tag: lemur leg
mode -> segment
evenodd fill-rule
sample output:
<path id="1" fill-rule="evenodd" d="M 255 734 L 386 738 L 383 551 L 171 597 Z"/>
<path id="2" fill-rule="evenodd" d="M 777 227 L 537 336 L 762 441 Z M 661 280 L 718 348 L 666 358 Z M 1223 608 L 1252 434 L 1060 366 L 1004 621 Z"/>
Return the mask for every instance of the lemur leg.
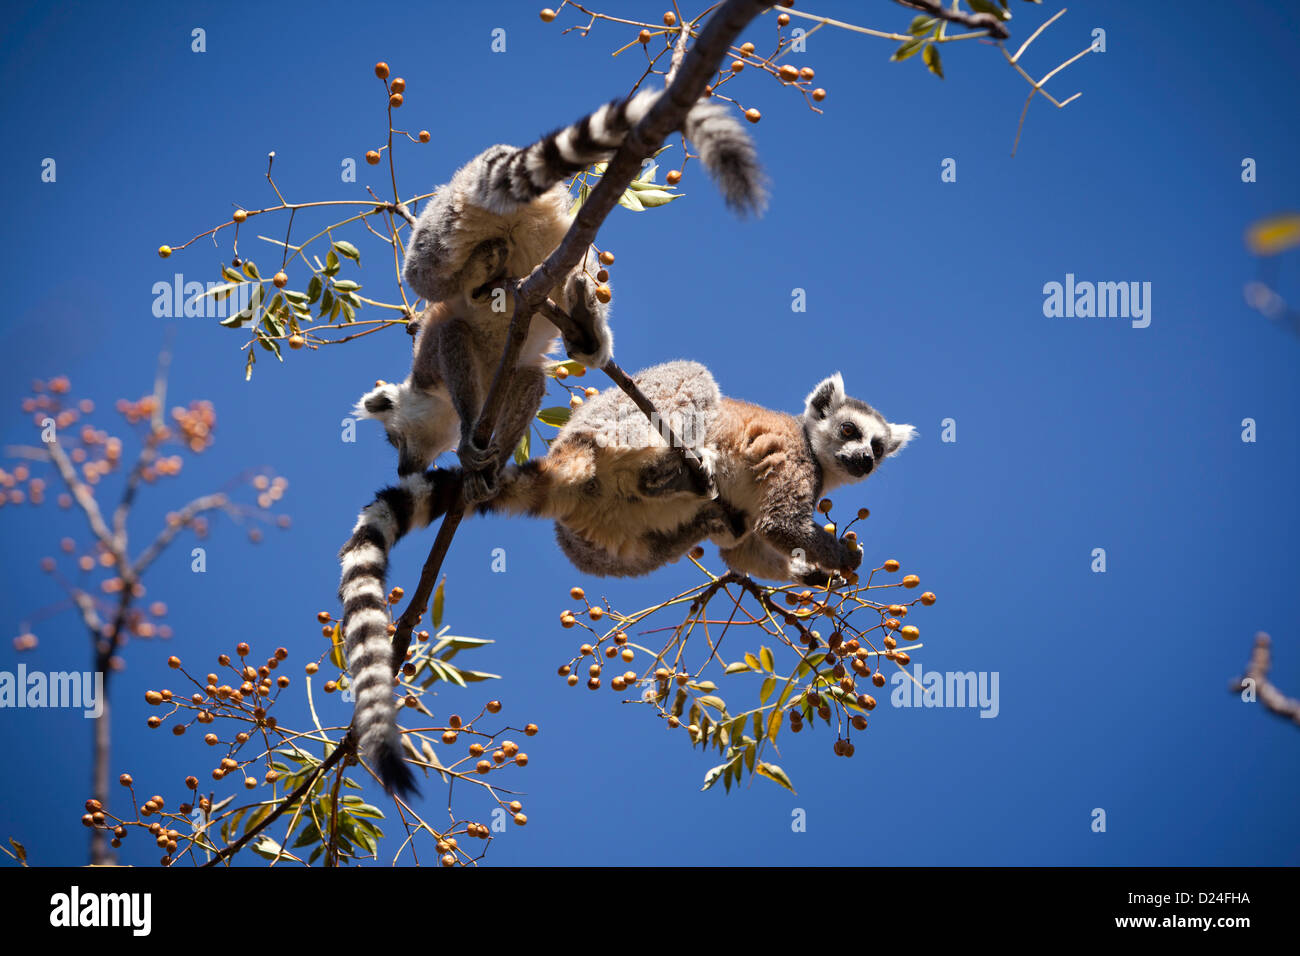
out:
<path id="1" fill-rule="evenodd" d="M 711 535 L 725 521 L 711 505 L 703 509 L 691 520 L 672 530 L 651 532 L 644 535 L 637 541 L 633 554 L 616 555 L 582 537 L 563 524 L 556 523 L 556 536 L 562 550 L 579 571 L 603 577 L 631 577 L 642 576 L 680 559 L 698 543 Z"/>
<path id="2" fill-rule="evenodd" d="M 473 332 L 468 322 L 460 319 L 452 319 L 443 323 L 438 330 L 438 356 L 441 374 L 447 385 L 453 407 L 460 423 L 460 440 L 457 450 L 464 477 L 464 494 L 467 502 L 472 503 L 488 497 L 495 478 L 497 453 L 490 443 L 485 449 L 473 443 L 473 429 L 484 402 L 485 384 L 481 382 L 474 352 Z"/>
<path id="3" fill-rule="evenodd" d="M 497 450 L 496 465 L 497 473 L 509 464 L 518 445 L 531 426 L 546 392 L 546 376 L 539 367 L 520 367 L 515 369 L 494 434 L 493 445 Z M 495 473 L 491 481 L 493 493 L 497 490 Z"/>

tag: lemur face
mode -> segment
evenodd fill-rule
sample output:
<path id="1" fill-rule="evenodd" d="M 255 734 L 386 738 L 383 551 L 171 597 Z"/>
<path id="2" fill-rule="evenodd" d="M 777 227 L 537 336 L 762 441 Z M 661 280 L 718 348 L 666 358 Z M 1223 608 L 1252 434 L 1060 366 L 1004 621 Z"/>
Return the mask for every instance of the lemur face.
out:
<path id="1" fill-rule="evenodd" d="M 387 383 L 364 395 L 354 412 L 357 416 L 378 419 L 384 427 L 386 438 L 399 452 L 398 475 L 402 476 L 427 469 L 440 452 L 456 445 L 457 421 L 437 398 L 419 389 L 413 389 L 407 383 L 397 384 Z"/>
<path id="2" fill-rule="evenodd" d="M 828 489 L 842 484 L 859 481 L 866 477 L 887 457 L 901 450 L 914 435 L 916 430 L 910 425 L 890 423 L 867 403 L 846 396 L 841 376 L 837 373 L 819 384 L 807 398 L 803 422 L 813 450 L 822 468 L 824 488 Z"/>

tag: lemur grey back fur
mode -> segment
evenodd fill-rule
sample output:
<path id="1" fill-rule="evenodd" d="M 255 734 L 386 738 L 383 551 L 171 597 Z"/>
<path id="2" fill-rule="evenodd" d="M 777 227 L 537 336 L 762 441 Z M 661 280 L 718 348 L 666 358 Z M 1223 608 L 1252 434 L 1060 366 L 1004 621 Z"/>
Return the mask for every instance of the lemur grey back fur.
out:
<path id="1" fill-rule="evenodd" d="M 382 583 L 389 548 L 423 512 L 413 509 L 403 518 L 401 490 L 442 453 L 456 446 L 463 470 L 463 494 L 471 504 L 497 492 L 497 475 L 539 409 L 546 385 L 540 367 L 559 331 L 541 315 L 531 316 L 529 335 L 491 445 L 478 448 L 471 434 L 501 354 L 514 307 L 501 288 L 502 280 L 523 278 L 557 247 L 573 220 L 564 180 L 595 162 L 608 161 L 662 93 L 648 91 L 612 103 L 523 149 L 494 145 L 462 168 L 424 205 L 406 248 L 405 279 L 427 303 L 410 376 L 400 385 L 382 384 L 361 399 L 355 414 L 381 419 L 389 439 L 399 450 L 399 475 L 406 476 L 403 486 L 385 491 L 363 515 L 343 553 L 343 630 L 356 702 L 354 728 L 389 789 L 410 789 L 414 782 L 400 755 L 394 722 L 390 650 L 382 604 Z M 762 210 L 765 196 L 755 149 L 744 128 L 724 104 L 702 101 L 690 110 L 682 126 L 730 206 L 741 212 Z M 588 274 L 593 259 L 590 249 L 585 259 L 550 294 L 584 329 L 583 341 L 565 341 L 569 356 L 595 368 L 611 359 L 613 344 L 606 304 L 600 302 Z"/>
<path id="2" fill-rule="evenodd" d="M 610 388 L 579 407 L 543 457 L 504 469 L 496 496 L 473 507 L 473 511 L 531 515 L 555 520 L 560 547 L 579 570 L 601 576 L 640 576 L 676 560 L 706 538 L 719 545 L 721 558 L 733 569 L 758 577 L 821 584 L 856 569 L 862 554 L 853 542 L 833 537 L 818 520 L 815 502 L 829 489 L 863 479 L 914 437 L 912 425 L 892 424 L 867 403 L 847 396 L 838 373 L 820 383 L 806 399 L 804 414 L 797 417 L 721 396 L 713 377 L 703 365 L 682 360 L 646 369 L 634 380 L 685 443 L 692 445 L 704 462 L 713 488 L 702 492 L 658 432 L 619 389 Z M 359 517 L 354 532 L 341 551 L 345 634 L 367 636 L 347 646 L 357 704 L 355 723 L 363 745 L 389 789 L 411 790 L 414 781 L 401 756 L 393 702 L 391 653 L 384 602 L 388 553 L 400 537 L 441 517 L 457 495 L 458 469 L 434 469 L 405 476 L 397 486 L 384 489 Z"/>
<path id="3" fill-rule="evenodd" d="M 405 275 L 410 286 L 430 301 L 439 301 L 478 287 L 493 277 L 494 269 L 518 277 L 526 274 L 553 250 L 572 220 L 564 181 L 593 164 L 610 160 L 628 134 L 664 93 L 646 90 L 628 99 L 612 101 L 569 126 L 556 131 L 524 149 L 501 145 L 490 147 L 457 172 L 450 183 L 436 192 L 420 215 L 407 245 Z M 729 205 L 739 212 L 761 211 L 766 199 L 755 148 L 744 128 L 724 104 L 703 99 L 688 112 L 683 127 Z M 503 262 L 499 256 L 474 257 L 484 240 L 509 239 Z M 517 218 L 518 213 L 545 199 L 540 216 Z"/>

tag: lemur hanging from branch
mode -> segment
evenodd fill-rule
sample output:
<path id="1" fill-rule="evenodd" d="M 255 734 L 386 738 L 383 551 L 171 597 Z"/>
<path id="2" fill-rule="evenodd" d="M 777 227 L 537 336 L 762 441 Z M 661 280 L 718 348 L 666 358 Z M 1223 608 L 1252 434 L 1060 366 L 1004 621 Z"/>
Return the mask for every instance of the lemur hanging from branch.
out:
<path id="1" fill-rule="evenodd" d="M 833 575 L 847 576 L 860 564 L 861 551 L 852 535 L 837 539 L 818 522 L 815 507 L 820 496 L 833 487 L 863 480 L 914 436 L 912 425 L 892 424 L 868 404 L 846 395 L 838 373 L 818 384 L 806 400 L 803 415 L 794 416 L 721 396 L 711 373 L 697 362 L 677 361 L 650 368 L 635 377 L 636 384 L 700 456 L 717 496 L 701 495 L 681 459 L 621 389 L 610 388 L 579 407 L 542 458 L 504 469 L 497 494 L 472 510 L 554 518 L 560 547 L 580 571 L 603 576 L 640 576 L 676 560 L 706 538 L 718 543 L 722 559 L 734 570 L 764 578 L 826 584 Z M 439 518 L 457 497 L 461 475 L 458 469 L 435 469 L 406 476 L 399 485 L 383 490 L 361 514 L 353 534 L 340 552 L 346 620 L 372 620 L 376 629 L 387 625 L 383 602 L 388 551 L 399 538 Z M 386 785 L 401 789 L 412 785 L 409 769 L 401 759 L 392 703 L 391 660 L 385 655 L 369 670 L 352 672 L 382 690 L 389 709 L 357 707 L 356 728 L 377 761 Z"/>

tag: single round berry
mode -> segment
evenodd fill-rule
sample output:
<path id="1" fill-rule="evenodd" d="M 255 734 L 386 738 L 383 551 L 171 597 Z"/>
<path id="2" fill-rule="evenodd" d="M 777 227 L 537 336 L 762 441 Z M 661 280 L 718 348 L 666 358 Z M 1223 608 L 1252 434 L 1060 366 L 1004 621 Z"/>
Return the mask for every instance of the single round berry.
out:
<path id="1" fill-rule="evenodd" d="M 381 160 L 381 154 L 375 150 L 370 150 L 366 152 L 365 157 L 366 162 L 370 165 L 377 165 Z"/>
<path id="2" fill-rule="evenodd" d="M 380 61 L 375 64 L 374 71 L 376 77 L 383 79 L 388 78 L 390 71 L 389 66 L 386 62 Z"/>

